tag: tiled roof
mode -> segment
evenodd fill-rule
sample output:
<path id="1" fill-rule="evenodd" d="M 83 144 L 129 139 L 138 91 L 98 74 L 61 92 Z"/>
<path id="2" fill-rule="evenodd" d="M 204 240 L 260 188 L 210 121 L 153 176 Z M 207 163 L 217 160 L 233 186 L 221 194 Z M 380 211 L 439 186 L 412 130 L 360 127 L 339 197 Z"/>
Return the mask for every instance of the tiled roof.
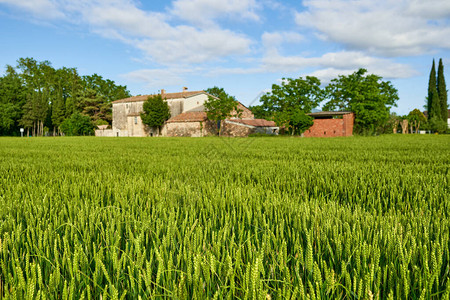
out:
<path id="1" fill-rule="evenodd" d="M 313 117 L 316 116 L 323 116 L 321 117 L 331 116 L 344 115 L 352 113 L 349 111 L 319 111 L 321 112 L 310 113 L 306 114 Z"/>
<path id="2" fill-rule="evenodd" d="M 248 120 L 242 119 L 231 119 L 228 121 L 239 123 L 246 125 L 258 127 L 277 127 L 276 123 L 274 121 L 270 121 L 263 119 L 252 119 Z"/>
<path id="3" fill-rule="evenodd" d="M 205 93 L 204 91 L 183 91 L 185 92 L 170 93 L 166 93 L 162 94 L 162 98 L 165 99 L 170 99 L 187 98 L 198 94 Z M 137 102 L 146 101 L 149 96 L 156 96 L 154 95 L 139 95 L 141 96 L 136 96 L 118 100 L 112 102 L 114 105 L 114 103 L 118 103 Z"/>
<path id="4" fill-rule="evenodd" d="M 171 118 L 167 121 L 168 123 L 185 122 L 198 122 L 205 121 L 207 120 L 207 116 L 206 112 L 192 111 L 194 112 L 187 112 L 183 113 Z"/>

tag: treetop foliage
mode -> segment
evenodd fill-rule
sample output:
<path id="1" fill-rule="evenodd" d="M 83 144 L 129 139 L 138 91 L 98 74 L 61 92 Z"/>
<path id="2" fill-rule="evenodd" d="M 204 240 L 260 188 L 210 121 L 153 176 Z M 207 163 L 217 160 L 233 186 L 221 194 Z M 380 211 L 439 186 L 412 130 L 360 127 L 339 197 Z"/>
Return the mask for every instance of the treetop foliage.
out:
<path id="1" fill-rule="evenodd" d="M 78 112 L 75 112 L 67 119 L 63 121 L 60 127 L 61 130 L 65 135 L 72 136 L 90 135 L 94 133 L 94 126 L 89 116 L 84 115 Z"/>
<path id="2" fill-rule="evenodd" d="M 170 118 L 170 111 L 169 107 L 167 103 L 160 94 L 156 95 L 149 96 L 143 105 L 143 111 L 141 115 L 142 122 L 150 127 L 156 127 L 158 128 L 164 124 L 164 122 Z"/>
<path id="3" fill-rule="evenodd" d="M 93 123 L 111 123 L 112 115 L 111 102 L 120 99 L 131 96 L 125 86 L 117 85 L 112 81 L 97 74 L 83 76 L 79 75 L 77 69 L 64 67 L 55 69 L 48 60 L 40 62 L 32 58 L 20 58 L 17 62 L 17 67 L 7 65 L 5 75 L 0 78 L 0 135 L 11 135 L 18 134 L 20 126 L 30 131 L 35 135 L 42 135 L 44 126 L 57 133 L 62 123 L 76 112 L 89 116 Z"/>
<path id="4" fill-rule="evenodd" d="M 437 79 L 437 93 L 439 97 L 439 103 L 441 114 L 441 120 L 443 121 L 447 121 L 448 115 L 448 102 L 446 86 L 444 74 L 444 68 L 442 58 L 439 61 Z"/>
<path id="5" fill-rule="evenodd" d="M 383 81 L 381 76 L 370 74 L 366 75 L 367 69 L 360 69 L 349 75 L 341 75 L 334 79 L 332 79 L 330 84 L 325 88 L 325 92 L 329 101 L 324 105 L 323 109 L 328 110 L 351 111 L 355 113 L 355 132 L 360 134 L 369 133 L 373 133 L 389 119 L 390 108 L 396 105 L 396 101 L 399 99 L 397 91 L 389 81 Z"/>
<path id="6" fill-rule="evenodd" d="M 206 92 L 211 95 L 208 99 L 204 104 L 207 113 L 208 119 L 216 122 L 219 128 L 218 127 L 220 136 L 221 127 L 220 125 L 222 121 L 234 115 L 240 116 L 241 111 L 238 107 L 239 103 L 234 97 L 227 94 L 224 89 L 214 86 L 215 87 L 206 89 Z"/>
<path id="7" fill-rule="evenodd" d="M 441 58 L 439 61 L 438 69 L 438 73 L 436 76 L 435 66 L 435 62 L 433 58 L 432 68 L 431 68 L 428 86 L 428 92 L 426 108 L 428 112 L 428 129 L 429 129 L 435 132 L 444 132 L 447 130 L 448 106 L 447 93 L 444 75 L 444 67 Z"/>
<path id="8" fill-rule="evenodd" d="M 301 134 L 311 127 L 313 124 L 313 117 L 306 115 L 304 111 L 297 108 L 297 109 L 286 110 L 284 111 L 279 111 L 274 114 L 274 120 L 278 126 L 283 127 L 290 130 L 292 135 L 297 134 Z"/>
<path id="9" fill-rule="evenodd" d="M 433 58 L 433 60 L 432 67 L 430 73 L 428 87 L 427 107 L 428 113 L 428 118 L 431 119 L 434 117 L 440 118 L 441 114 L 441 108 L 439 102 L 439 97 L 437 89 L 436 75 L 435 66 L 435 62 Z"/>
<path id="10" fill-rule="evenodd" d="M 301 77 L 297 79 L 287 78 L 282 78 L 281 85 L 273 84 L 271 91 L 262 96 L 260 100 L 262 103 L 263 110 L 274 112 L 284 112 L 297 109 L 309 114 L 313 108 L 317 107 L 324 98 L 324 93 L 320 86 L 321 82 L 318 78 L 311 76 L 306 76 L 305 80 Z"/>

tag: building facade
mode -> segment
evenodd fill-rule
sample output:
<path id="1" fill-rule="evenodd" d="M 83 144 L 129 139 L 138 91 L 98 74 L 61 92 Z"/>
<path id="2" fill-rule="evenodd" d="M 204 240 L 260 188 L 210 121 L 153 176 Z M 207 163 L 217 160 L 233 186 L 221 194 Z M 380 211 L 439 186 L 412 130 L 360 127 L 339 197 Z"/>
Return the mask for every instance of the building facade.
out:
<path id="1" fill-rule="evenodd" d="M 308 137 L 336 137 L 353 136 L 354 113 L 350 112 L 334 112 L 320 111 L 322 112 L 311 113 L 307 114 L 314 118 L 314 123 L 309 129 L 304 132 L 303 136 Z"/>
<path id="2" fill-rule="evenodd" d="M 160 96 L 167 101 L 171 114 L 171 118 L 160 128 L 150 128 L 142 123 L 140 115 L 143 110 L 143 105 L 150 95 L 145 95 L 132 97 L 115 101 L 112 104 L 112 112 L 113 116 L 112 129 L 108 129 L 102 128 L 95 131 L 96 136 L 113 137 L 135 137 L 158 136 L 182 136 L 199 137 L 217 134 L 217 125 L 208 119 L 205 110 L 204 104 L 208 99 L 208 97 L 214 97 L 203 91 L 188 91 L 185 87 L 182 92 L 176 93 L 166 93 L 163 89 Z M 256 121 L 252 112 L 246 107 L 240 103 L 238 103 L 239 116 L 236 112 L 232 112 L 232 116 L 223 122 L 222 132 L 230 136 L 247 136 L 249 132 L 259 132 L 267 125 L 276 126 L 273 122 L 269 124 L 257 122 L 252 125 L 245 124 L 241 121 L 249 120 Z M 269 132 L 275 132 L 271 128 Z M 251 130 L 248 130 L 250 125 Z"/>

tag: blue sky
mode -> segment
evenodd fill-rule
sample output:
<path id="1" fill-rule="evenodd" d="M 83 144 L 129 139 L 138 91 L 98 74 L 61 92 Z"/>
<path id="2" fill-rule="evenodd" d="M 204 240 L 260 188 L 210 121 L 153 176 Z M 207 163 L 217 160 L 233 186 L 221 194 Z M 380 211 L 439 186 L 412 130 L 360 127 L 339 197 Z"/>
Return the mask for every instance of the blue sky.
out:
<path id="1" fill-rule="evenodd" d="M 400 99 L 393 111 L 403 115 L 415 108 L 423 109 L 432 59 L 443 58 L 447 82 L 450 86 L 450 0 L 306 0 L 302 1 L 252 0 L 185 0 L 163 1 L 111 0 L 0 0 L 0 66 L 14 65 L 19 57 L 31 57 L 52 62 L 54 67 L 76 67 L 81 75 L 96 73 L 127 87 L 133 95 L 155 93 L 162 89 L 171 92 L 180 91 L 184 85 L 191 90 L 199 90 L 214 86 L 224 87 L 226 91 L 246 105 L 255 104 L 256 97 L 284 77 L 295 78 L 311 75 L 317 76 L 325 86 L 331 78 L 352 73 L 361 67 L 392 82 L 399 92 Z"/>

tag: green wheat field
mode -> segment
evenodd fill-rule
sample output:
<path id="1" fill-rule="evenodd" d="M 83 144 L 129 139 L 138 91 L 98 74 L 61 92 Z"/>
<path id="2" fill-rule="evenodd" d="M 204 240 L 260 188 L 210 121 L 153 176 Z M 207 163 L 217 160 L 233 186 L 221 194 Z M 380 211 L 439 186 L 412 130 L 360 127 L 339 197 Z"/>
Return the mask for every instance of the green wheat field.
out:
<path id="1" fill-rule="evenodd" d="M 450 136 L 390 135 L 391 136 L 317 139 L 275 137 L 269 138 L 0 138 L 0 299 L 140 299 L 159 298 L 194 299 L 448 299 L 450 292 Z"/>

